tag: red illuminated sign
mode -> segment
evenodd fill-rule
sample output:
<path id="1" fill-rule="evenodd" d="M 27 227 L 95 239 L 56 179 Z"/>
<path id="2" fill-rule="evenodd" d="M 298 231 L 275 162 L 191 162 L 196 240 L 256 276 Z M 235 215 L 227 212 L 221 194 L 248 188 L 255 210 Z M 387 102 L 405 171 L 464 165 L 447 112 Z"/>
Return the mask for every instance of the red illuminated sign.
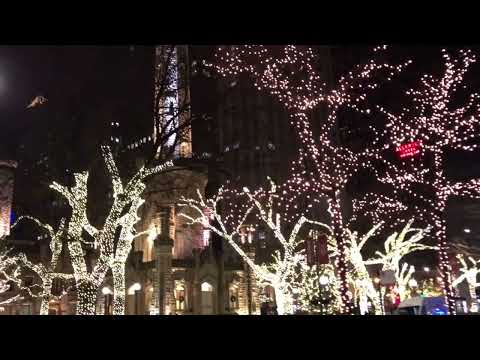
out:
<path id="1" fill-rule="evenodd" d="M 416 141 L 408 143 L 397 146 L 396 151 L 400 158 L 405 158 L 412 157 L 421 153 L 421 142 L 417 141 Z"/>

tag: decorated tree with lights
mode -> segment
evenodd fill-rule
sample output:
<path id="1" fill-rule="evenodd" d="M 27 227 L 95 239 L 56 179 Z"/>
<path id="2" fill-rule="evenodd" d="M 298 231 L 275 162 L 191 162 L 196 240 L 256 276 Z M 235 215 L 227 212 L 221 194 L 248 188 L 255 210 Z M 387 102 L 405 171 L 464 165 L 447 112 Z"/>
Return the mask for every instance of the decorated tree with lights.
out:
<path id="1" fill-rule="evenodd" d="M 21 253 L 14 256 L 13 259 L 23 270 L 27 270 L 35 274 L 40 282 L 35 284 L 36 292 L 29 291 L 29 295 L 33 297 L 37 297 L 41 298 L 40 315 L 48 315 L 49 307 L 49 303 L 52 298 L 52 290 L 53 282 L 57 279 L 66 283 L 71 283 L 73 279 L 73 275 L 64 273 L 58 271 L 59 260 L 61 255 L 66 228 L 66 219 L 62 218 L 56 232 L 50 225 L 43 223 L 37 219 L 30 216 L 22 216 L 11 226 L 14 227 L 21 221 L 25 219 L 30 220 L 47 232 L 51 240 L 49 245 L 51 253 L 51 257 L 47 264 L 43 264 L 42 262 L 34 263 L 29 260 L 25 254 Z"/>
<path id="2" fill-rule="evenodd" d="M 0 252 L 0 296 L 5 293 L 14 290 L 14 295 L 6 299 L 0 301 L 0 305 L 4 305 L 17 302 L 27 297 L 31 299 L 41 298 L 40 315 L 48 315 L 49 302 L 52 297 L 52 283 L 54 279 L 59 279 L 68 281 L 73 279 L 71 275 L 54 272 L 51 267 L 58 259 L 58 255 L 61 250 L 61 243 L 59 251 L 55 244 L 53 246 L 56 250 L 56 254 L 51 246 L 53 256 L 50 263 L 46 265 L 40 263 L 36 264 L 29 261 L 25 254 L 21 253 L 14 253 L 13 249 L 8 249 L 0 238 L 2 250 Z M 27 285 L 24 281 L 26 273 L 35 275 L 40 281 Z M 53 230 L 47 224 L 48 232 L 52 231 L 54 238 L 58 241 L 61 230 L 57 233 L 53 233 Z M 16 225 L 23 218 L 20 218 L 12 227 Z M 57 244 L 59 242 L 53 241 Z M 13 285 L 15 286 L 12 290 Z"/>
<path id="3" fill-rule="evenodd" d="M 366 313 L 368 300 L 372 302 L 374 312 L 378 315 L 383 313 L 379 296 L 369 272 L 368 267 L 376 265 L 381 267 L 382 271 L 394 271 L 396 283 L 402 299 L 406 298 L 408 282 L 413 274 L 414 268 L 406 263 L 400 263 L 405 256 L 414 252 L 435 249 L 434 247 L 421 243 L 425 236 L 427 229 L 411 228 L 412 220 L 404 226 L 401 232 L 395 232 L 387 237 L 383 244 L 383 251 L 376 251 L 373 256 L 369 256 L 365 255 L 365 244 L 377 234 L 384 224 L 379 223 L 374 226 L 363 236 L 359 236 L 358 232 L 345 229 L 349 235 L 346 247 L 347 264 L 352 268 L 349 272 L 349 281 L 353 288 L 355 297 L 360 302 L 361 313 Z M 337 251 L 336 242 L 331 238 L 329 242 L 329 251 L 333 257 L 337 255 Z"/>
<path id="4" fill-rule="evenodd" d="M 400 65 L 391 65 L 380 60 L 378 55 L 385 50 L 385 46 L 375 48 L 373 59 L 362 65 L 358 65 L 339 80 L 333 89 L 327 90 L 316 68 L 317 59 L 313 49 L 294 46 L 274 47 L 244 45 L 219 48 L 217 55 L 218 63 L 215 68 L 223 76 L 235 76 L 244 73 L 249 75 L 258 90 L 266 90 L 283 104 L 290 113 L 290 121 L 302 145 L 299 160 L 293 164 L 292 177 L 283 187 L 283 193 L 290 203 L 287 209 L 291 214 L 290 221 L 297 216 L 299 199 L 304 197 L 311 207 L 326 199 L 330 206 L 332 227 L 338 250 L 336 265 L 338 270 L 343 312 L 350 313 L 352 311 L 348 294 L 347 268 L 345 250 L 347 238 L 344 227 L 343 220 L 341 195 L 349 179 L 362 168 L 368 164 L 367 159 L 378 150 L 374 140 L 369 148 L 359 151 L 354 151 L 340 142 L 337 132 L 340 113 L 344 108 L 365 114 L 371 113 L 369 108 L 360 106 L 367 99 L 367 94 L 378 87 L 381 80 L 390 80 L 392 76 L 400 72 L 408 62 Z M 327 105 L 327 117 L 317 125 L 309 114 L 321 104 Z M 314 135 L 314 127 L 319 129 Z"/>
<path id="5" fill-rule="evenodd" d="M 157 166 L 148 168 L 143 166 L 124 185 L 120 177 L 119 172 L 109 147 L 101 147 L 106 166 L 112 181 L 113 202 L 102 227 L 98 229 L 90 224 L 86 214 L 88 193 L 87 188 L 88 172 L 74 174 L 75 180 L 75 185 L 69 188 L 54 182 L 50 187 L 62 195 L 67 201 L 72 210 L 72 214 L 66 230 L 67 236 L 67 246 L 75 277 L 78 299 L 77 314 L 94 314 L 98 289 L 101 285 L 108 270 L 112 271 L 114 283 L 114 314 L 124 314 L 125 308 L 125 264 L 129 253 L 131 249 L 135 231 L 133 227 L 137 219 L 136 212 L 143 202 L 141 196 L 145 186 L 144 180 L 149 176 L 160 173 L 174 164 L 170 161 Z M 93 247 L 98 253 L 94 266 L 88 272 L 87 259 L 83 251 L 85 246 Z M 86 239 L 83 235 L 83 229 L 90 235 L 90 239 Z M 122 229 L 119 237 L 115 236 L 118 228 Z"/>
<path id="6" fill-rule="evenodd" d="M 478 303 L 476 292 L 476 288 L 480 286 L 480 283 L 477 282 L 477 278 L 480 271 L 479 261 L 470 256 L 465 257 L 463 254 L 457 254 L 457 258 L 461 266 L 460 269 L 460 274 L 452 283 L 452 287 L 456 287 L 465 280 L 467 282 L 470 300 L 470 312 L 478 312 L 479 308 Z"/>
<path id="7" fill-rule="evenodd" d="M 113 202 L 101 229 L 94 227 L 87 218 L 87 205 L 88 193 L 87 184 L 89 175 L 87 171 L 74 174 L 74 186 L 68 187 L 54 182 L 49 186 L 63 196 L 67 201 L 71 209 L 71 215 L 69 220 L 62 219 L 58 231 L 54 232 L 51 226 L 47 225 L 32 217 L 27 217 L 48 231 L 52 240 L 50 246 L 52 253 L 51 264 L 47 267 L 40 264 L 32 264 L 23 256 L 23 263 L 41 278 L 43 285 L 42 297 L 46 300 L 50 295 L 51 284 L 54 278 L 60 277 L 66 280 L 71 278 L 72 274 L 60 274 L 55 272 L 55 268 L 62 249 L 62 239 L 66 239 L 68 254 L 73 270 L 73 276 L 77 293 L 77 314 L 86 315 L 95 314 L 95 307 L 98 290 L 102 284 L 108 271 L 112 271 L 114 286 L 114 314 L 124 314 L 125 308 L 125 264 L 132 247 L 132 241 L 136 235 L 134 225 L 138 221 L 137 210 L 143 203 L 141 196 L 145 187 L 144 180 L 151 175 L 161 173 L 174 165 L 171 161 L 152 167 L 142 166 L 124 185 L 120 177 L 119 172 L 109 147 L 103 146 L 102 152 L 108 172 L 112 180 Z M 88 249 L 94 250 L 94 263 L 90 263 Z"/>
<path id="8" fill-rule="evenodd" d="M 341 301 L 338 289 L 337 279 L 334 268 L 332 264 L 322 264 L 309 266 L 304 260 L 299 265 L 299 270 L 295 275 L 293 288 L 296 295 L 296 301 L 300 310 L 312 314 L 330 315 L 340 313 Z"/>
<path id="9" fill-rule="evenodd" d="M 5 237 L 1 236 L 0 241 L 0 296 L 3 300 L 0 300 L 0 306 L 3 305 L 18 301 L 21 298 L 20 294 L 4 299 L 3 297 L 10 291 L 11 287 L 10 283 L 13 277 L 15 283 L 19 283 L 18 282 L 19 267 L 14 257 L 10 253 L 5 244 Z"/>
<path id="10" fill-rule="evenodd" d="M 471 142 L 476 137 L 479 128 L 480 114 L 479 96 L 476 92 L 469 95 L 464 105 L 457 108 L 459 89 L 466 89 L 464 78 L 471 65 L 477 60 L 470 50 L 461 50 L 454 58 L 442 49 L 442 55 L 445 62 L 444 72 L 439 76 L 425 75 L 421 78 L 420 87 L 406 92 L 412 104 L 404 107 L 401 112 L 395 114 L 382 107 L 378 108 L 387 120 L 385 131 L 386 149 L 393 148 L 402 155 L 406 151 L 410 157 L 405 157 L 400 165 L 387 160 L 379 155 L 378 160 L 386 164 L 383 171 L 377 171 L 377 178 L 383 182 L 393 185 L 396 193 L 408 193 L 433 227 L 435 237 L 438 242 L 439 265 L 450 314 L 455 314 L 455 308 L 450 261 L 448 255 L 449 248 L 446 235 L 445 209 L 448 199 L 455 196 L 474 198 L 478 198 L 480 194 L 480 183 L 478 179 L 458 182 L 447 179 L 445 172 L 445 155 L 448 150 L 458 150 L 471 151 L 479 147 Z"/>
<path id="11" fill-rule="evenodd" d="M 197 199 L 190 199 L 182 198 L 180 205 L 194 210 L 195 216 L 185 213 L 180 214 L 192 223 L 200 224 L 209 229 L 225 240 L 252 270 L 261 284 L 270 286 L 274 288 L 278 314 L 292 314 L 294 310 L 293 305 L 295 293 L 305 290 L 294 286 L 297 272 L 306 261 L 304 250 L 299 247 L 301 241 L 299 233 L 303 226 L 308 223 L 328 228 L 325 224 L 310 220 L 303 216 L 299 217 L 288 236 L 281 226 L 278 214 L 274 214 L 274 199 L 277 195 L 277 187 L 270 179 L 270 189 L 266 196 L 261 196 L 259 191 L 252 193 L 248 188 L 244 187 L 243 192 L 232 194 L 236 197 L 242 196 L 246 199 L 247 207 L 240 208 L 241 215 L 233 221 L 227 216 L 221 214 L 222 203 L 228 195 L 223 187 L 219 189 L 217 195 L 209 199 L 204 199 L 199 190 Z M 267 264 L 256 264 L 254 260 L 249 257 L 245 248 L 239 241 L 242 237 L 241 229 L 246 223 L 249 215 L 255 215 L 272 233 L 280 245 L 280 250 L 276 250 L 272 256 L 272 261 Z"/>
<path id="12" fill-rule="evenodd" d="M 414 216 L 407 223 L 400 232 L 395 232 L 387 237 L 383 245 L 385 250 L 375 252 L 375 256 L 366 261 L 368 265 L 382 265 L 382 271 L 393 271 L 396 282 L 396 288 L 402 301 L 408 296 L 408 284 L 415 270 L 414 267 L 405 262 L 402 265 L 401 260 L 407 255 L 417 251 L 436 250 L 436 247 L 420 243 L 430 234 L 430 228 L 412 228 L 413 223 L 428 224 L 428 220 L 423 209 L 414 204 L 408 206 L 398 199 L 397 193 L 392 197 L 381 194 L 367 193 L 358 199 L 353 199 L 353 206 L 352 215 L 348 223 L 350 228 L 354 226 L 361 216 L 371 219 L 376 226 L 378 231 L 395 229 L 400 227 L 409 216 Z"/>

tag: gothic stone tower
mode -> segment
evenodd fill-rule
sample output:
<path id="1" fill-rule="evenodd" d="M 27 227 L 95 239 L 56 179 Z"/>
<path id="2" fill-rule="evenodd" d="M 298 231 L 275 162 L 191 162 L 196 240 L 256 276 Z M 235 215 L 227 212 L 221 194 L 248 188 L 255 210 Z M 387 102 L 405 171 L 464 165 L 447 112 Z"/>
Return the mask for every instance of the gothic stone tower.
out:
<path id="1" fill-rule="evenodd" d="M 14 170 L 18 164 L 13 161 L 6 161 L 0 160 L 0 238 L 6 236 L 10 234 L 10 229 L 11 209 L 13 196 L 14 174 Z"/>

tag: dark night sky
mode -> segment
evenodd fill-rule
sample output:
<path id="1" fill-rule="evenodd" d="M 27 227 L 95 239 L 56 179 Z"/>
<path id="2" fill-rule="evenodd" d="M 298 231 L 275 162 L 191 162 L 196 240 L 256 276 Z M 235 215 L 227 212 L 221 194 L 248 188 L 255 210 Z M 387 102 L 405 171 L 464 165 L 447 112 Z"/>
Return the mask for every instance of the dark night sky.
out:
<path id="1" fill-rule="evenodd" d="M 2 142 L 7 141 L 8 146 L 16 146 L 15 141 L 19 130 L 28 125 L 26 122 L 28 120 L 26 107 L 33 98 L 38 95 L 42 95 L 48 98 L 52 95 L 52 90 L 60 85 L 63 75 L 62 62 L 57 61 L 61 53 L 59 47 L 41 46 L 20 46 L 16 47 L 0 47 L 0 118 L 2 134 L 0 134 Z"/>
<path id="2" fill-rule="evenodd" d="M 78 94 L 89 95 L 87 99 L 81 99 L 89 103 L 94 102 L 106 92 L 116 91 L 104 80 L 109 76 L 104 74 L 105 64 L 113 63 L 112 60 L 119 47 L 65 46 L 0 46 L 0 154 L 7 147 L 17 146 L 16 142 L 18 135 L 32 120 L 28 115 L 27 105 L 36 95 L 43 95 L 52 102 L 59 97 L 64 101 Z M 393 56 L 398 59 L 410 57 L 415 60 L 414 68 L 406 72 L 407 78 L 418 79 L 419 74 L 429 71 L 439 71 L 442 66 L 439 47 L 419 46 L 399 46 L 391 48 Z M 341 67 L 347 68 L 358 61 L 356 56 L 345 57 L 345 54 L 365 53 L 359 46 L 352 47 L 344 46 L 339 48 L 339 59 L 348 59 Z M 480 64 L 473 65 L 468 77 L 468 83 L 474 88 L 480 90 Z M 470 163 L 476 164 L 476 154 L 468 156 L 459 156 L 456 162 L 457 168 L 456 173 L 464 167 L 468 168 Z M 480 51 L 472 50 L 480 55 Z M 394 80 L 393 85 L 397 84 Z"/>
<path id="3" fill-rule="evenodd" d="M 153 71 L 152 64 L 142 60 L 147 58 L 141 56 L 148 56 L 149 47 L 137 47 L 138 56 L 133 61 L 129 53 L 129 46 L 18 46 L 16 47 L 0 47 L 0 154 L 5 151 L 6 146 L 10 150 L 17 145 L 19 136 L 30 124 L 32 117 L 26 107 L 35 96 L 40 95 L 46 97 L 55 108 L 61 108 L 77 112 L 86 108 L 93 109 L 100 109 L 104 104 L 113 99 L 128 102 L 129 91 L 137 92 L 138 86 L 145 88 L 148 93 L 149 84 L 139 83 L 145 80 L 145 76 L 128 75 L 133 63 L 137 71 L 140 64 L 149 71 Z M 139 84 L 130 84 L 130 80 Z M 152 77 L 147 73 L 148 78 Z"/>

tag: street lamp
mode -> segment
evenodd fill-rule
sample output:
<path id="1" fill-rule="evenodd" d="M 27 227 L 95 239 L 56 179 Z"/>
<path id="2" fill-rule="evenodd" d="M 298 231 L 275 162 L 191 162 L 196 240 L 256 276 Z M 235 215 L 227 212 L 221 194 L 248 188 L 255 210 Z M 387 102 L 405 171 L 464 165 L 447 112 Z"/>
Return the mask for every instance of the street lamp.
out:
<path id="1" fill-rule="evenodd" d="M 110 313 L 110 297 L 112 293 L 112 292 L 109 287 L 103 287 L 102 289 L 102 293 L 104 296 L 104 315 L 109 315 Z"/>
<path id="2" fill-rule="evenodd" d="M 463 231 L 468 234 L 472 231 L 468 228 L 465 228 Z"/>
<path id="3" fill-rule="evenodd" d="M 430 271 L 429 267 L 425 267 L 422 269 L 426 272 L 429 272 Z"/>
<path id="4" fill-rule="evenodd" d="M 415 288 L 419 285 L 418 284 L 416 280 L 412 278 L 413 279 L 410 279 L 408 283 L 409 287 L 414 288 Z"/>
<path id="5" fill-rule="evenodd" d="M 136 315 L 140 315 L 140 292 L 141 288 L 142 288 L 140 283 L 134 283 L 131 288 L 134 292 L 135 298 L 135 313 Z"/>
<path id="6" fill-rule="evenodd" d="M 319 281 L 320 285 L 324 286 L 328 285 L 329 281 L 329 277 L 326 275 L 322 275 L 319 277 Z"/>
<path id="7" fill-rule="evenodd" d="M 102 294 L 104 295 L 108 295 L 112 293 L 110 289 L 108 287 L 104 287 L 102 290 Z"/>

